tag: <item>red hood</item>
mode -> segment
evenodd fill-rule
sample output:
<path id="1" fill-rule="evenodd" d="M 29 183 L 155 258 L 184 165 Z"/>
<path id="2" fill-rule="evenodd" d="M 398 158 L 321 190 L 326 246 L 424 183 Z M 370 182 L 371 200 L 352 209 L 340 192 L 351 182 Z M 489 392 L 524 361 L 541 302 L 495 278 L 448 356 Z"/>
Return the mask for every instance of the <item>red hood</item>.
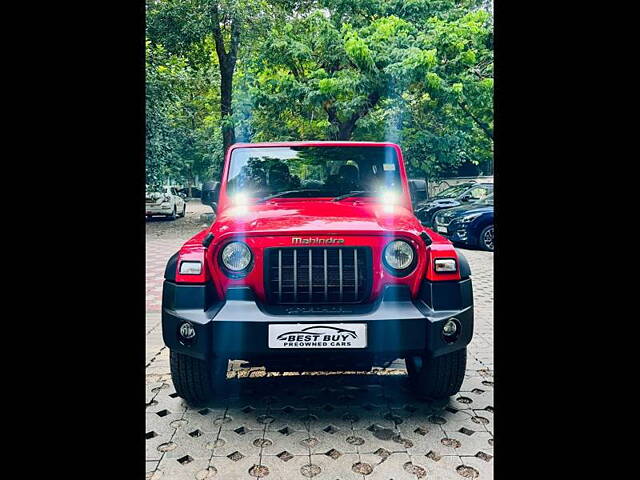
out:
<path id="1" fill-rule="evenodd" d="M 329 235 L 333 234 L 376 235 L 401 231 L 408 232 L 419 235 L 423 228 L 411 210 L 401 206 L 388 206 L 364 200 L 335 202 L 320 200 L 309 201 L 289 200 L 238 207 L 226 208 L 218 217 L 211 230 L 219 235 L 243 233 L 251 235 L 308 234 Z"/>

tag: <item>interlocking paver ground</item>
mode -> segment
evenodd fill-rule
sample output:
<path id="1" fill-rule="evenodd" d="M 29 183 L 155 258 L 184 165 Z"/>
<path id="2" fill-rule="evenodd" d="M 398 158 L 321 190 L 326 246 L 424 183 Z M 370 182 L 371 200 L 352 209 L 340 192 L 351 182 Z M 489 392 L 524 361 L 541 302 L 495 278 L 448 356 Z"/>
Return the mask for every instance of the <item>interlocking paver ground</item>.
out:
<path id="1" fill-rule="evenodd" d="M 166 261 L 190 236 L 203 229 L 199 214 L 210 210 L 195 200 L 188 203 L 187 216 L 172 223 L 154 219 L 147 223 L 146 414 L 147 479 L 246 479 L 265 478 L 269 480 L 426 479 L 493 478 L 493 253 L 462 249 L 471 265 L 474 288 L 475 334 L 469 347 L 466 376 L 459 394 L 440 402 L 422 401 L 413 396 L 408 385 L 403 360 L 396 361 L 388 368 L 362 374 L 338 374 L 316 375 L 294 373 L 283 375 L 268 373 L 259 368 L 243 369 L 233 361 L 228 376 L 229 391 L 206 408 L 191 408 L 176 394 L 171 382 L 167 349 L 163 346 L 160 319 L 162 283 Z"/>

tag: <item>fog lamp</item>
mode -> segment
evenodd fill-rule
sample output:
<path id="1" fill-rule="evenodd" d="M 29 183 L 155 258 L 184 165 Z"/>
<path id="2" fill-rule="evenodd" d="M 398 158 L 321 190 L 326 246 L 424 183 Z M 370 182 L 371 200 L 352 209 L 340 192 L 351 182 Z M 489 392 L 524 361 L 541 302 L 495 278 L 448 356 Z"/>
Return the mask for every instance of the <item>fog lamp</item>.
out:
<path id="1" fill-rule="evenodd" d="M 453 318 L 446 321 L 442 327 L 442 334 L 447 341 L 452 342 L 457 338 L 458 334 L 458 328 L 459 322 L 454 318 Z"/>
<path id="2" fill-rule="evenodd" d="M 196 332 L 192 325 L 188 322 L 184 322 L 180 327 L 179 332 L 180 336 L 184 339 L 189 340 L 194 338 L 196 334 Z"/>
<path id="3" fill-rule="evenodd" d="M 453 319 L 451 319 L 446 322 L 445 323 L 442 330 L 444 335 L 448 337 L 455 335 L 458 329 L 457 324 Z"/>

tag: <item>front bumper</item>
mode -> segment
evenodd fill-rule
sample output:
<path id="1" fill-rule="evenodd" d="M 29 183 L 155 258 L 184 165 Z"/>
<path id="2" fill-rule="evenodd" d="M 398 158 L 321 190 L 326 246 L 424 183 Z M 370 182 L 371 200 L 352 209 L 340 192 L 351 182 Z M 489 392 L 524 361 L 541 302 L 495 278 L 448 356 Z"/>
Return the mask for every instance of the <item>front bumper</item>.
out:
<path id="1" fill-rule="evenodd" d="M 240 359 L 259 364 L 281 363 L 298 367 L 302 363 L 320 363 L 327 369 L 341 369 L 342 364 L 380 365 L 396 359 L 414 355 L 439 356 L 465 347 L 471 340 L 473 329 L 473 310 L 471 278 L 454 282 L 423 282 L 419 298 L 412 300 L 406 287 L 388 286 L 378 303 L 343 313 L 339 311 L 327 314 L 292 309 L 283 314 L 276 314 L 254 300 L 249 289 L 230 289 L 227 299 L 217 299 L 210 285 L 183 285 L 164 280 L 162 322 L 164 343 L 171 349 L 200 359 L 221 358 Z M 367 347 L 354 349 L 313 348 L 269 349 L 268 344 L 268 324 L 279 323 L 328 325 L 349 322 L 367 324 Z M 455 341 L 449 343 L 442 334 L 443 323 L 452 318 L 458 319 L 460 327 Z M 191 341 L 184 341 L 179 334 L 180 325 L 188 321 L 197 333 Z"/>
<path id="2" fill-rule="evenodd" d="M 455 243 L 460 244 L 464 244 L 474 246 L 475 240 L 469 232 L 468 224 L 462 224 L 458 222 L 454 221 L 446 225 L 447 232 L 441 232 L 437 230 L 437 226 L 444 226 L 441 224 L 435 223 L 435 227 L 436 231 L 450 240 Z"/>

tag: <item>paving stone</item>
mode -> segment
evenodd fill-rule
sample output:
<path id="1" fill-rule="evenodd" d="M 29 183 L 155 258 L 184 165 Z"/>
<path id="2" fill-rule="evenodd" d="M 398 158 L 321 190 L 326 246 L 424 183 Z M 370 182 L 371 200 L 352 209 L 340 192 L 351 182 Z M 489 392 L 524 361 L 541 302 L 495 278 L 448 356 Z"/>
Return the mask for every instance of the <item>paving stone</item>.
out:
<path id="1" fill-rule="evenodd" d="M 203 458 L 199 459 L 194 459 L 181 464 L 176 457 L 169 459 L 164 459 L 157 468 L 161 474 L 157 476 L 165 480 L 174 479 L 178 478 L 193 479 L 198 471 L 205 469 L 208 465 L 208 459 Z"/>
<path id="2" fill-rule="evenodd" d="M 360 457 L 355 454 L 344 454 L 335 460 L 325 455 L 311 455 L 311 463 L 320 467 L 321 471 L 315 478 L 323 480 L 331 480 L 335 479 L 346 480 L 362 480 L 370 477 L 354 472 L 352 466 L 360 461 Z M 290 478 L 310 478 L 305 476 L 295 477 Z"/>
<path id="3" fill-rule="evenodd" d="M 163 457 L 163 452 L 159 451 L 158 448 L 161 445 L 169 443 L 171 440 L 172 434 L 164 434 L 145 440 L 145 446 L 146 452 L 145 457 L 146 461 L 158 461 Z"/>
<path id="4" fill-rule="evenodd" d="M 215 447 L 213 454 L 216 456 L 223 456 L 225 457 L 237 451 L 241 453 L 245 456 L 252 455 L 260 455 L 260 449 L 255 447 L 252 443 L 256 438 L 262 438 L 263 432 L 256 430 L 249 431 L 243 435 L 239 435 L 233 431 L 226 430 L 222 430 L 218 436 L 209 440 L 212 442 L 218 441 L 218 446 Z M 303 452 L 308 454 L 308 451 Z"/>
<path id="5" fill-rule="evenodd" d="M 169 459 L 174 458 L 180 458 L 186 455 L 188 455 L 195 459 L 210 458 L 212 454 L 211 449 L 206 448 L 206 442 L 212 439 L 205 435 L 195 438 L 182 434 L 177 434 L 170 440 L 177 445 L 175 449 L 165 452 L 165 458 Z"/>
<path id="6" fill-rule="evenodd" d="M 441 448 L 445 454 L 452 454 L 464 456 L 474 456 L 480 451 L 493 455 L 493 447 L 488 442 L 489 438 L 493 438 L 491 434 L 487 432 L 476 432 L 471 435 L 465 435 L 464 433 L 456 432 L 446 432 L 441 439 L 451 439 L 456 447 L 448 447 L 444 444 Z M 448 449 L 450 450 L 448 452 L 444 451 Z"/>
<path id="7" fill-rule="evenodd" d="M 411 461 L 417 465 L 421 465 L 425 469 L 427 474 L 425 478 L 431 480 L 461 480 L 465 477 L 460 476 L 456 471 L 456 467 L 462 464 L 462 460 L 457 455 L 449 456 L 442 456 L 439 460 L 435 461 L 425 456 L 415 456 L 411 455 Z M 483 477 L 483 480 L 486 478 L 490 479 L 494 477 L 489 476 L 487 477 Z"/>
<path id="8" fill-rule="evenodd" d="M 384 460 L 374 464 L 374 469 L 371 475 L 364 477 L 368 480 L 387 480 L 391 479 L 396 480 L 416 480 L 416 475 L 409 469 L 405 465 L 412 460 L 409 455 L 405 453 L 393 453 Z M 361 458 L 365 461 L 374 461 L 372 456 L 366 455 L 362 455 Z"/>
<path id="9" fill-rule="evenodd" d="M 323 454 L 332 449 L 333 447 L 343 454 L 350 453 L 358 453 L 358 448 L 356 444 L 347 442 L 347 439 L 354 436 L 354 432 L 348 428 L 343 430 L 339 430 L 332 434 L 331 434 L 322 430 L 313 431 L 309 434 L 318 441 L 309 447 L 311 454 Z"/>
<path id="10" fill-rule="evenodd" d="M 420 426 L 412 425 L 402 425 L 398 427 L 402 437 L 406 438 L 411 441 L 413 445 L 404 449 L 409 455 L 426 455 L 430 450 L 442 454 L 445 448 L 440 441 L 445 435 L 439 425 L 426 424 L 421 423 Z M 418 427 L 423 434 L 414 432 Z"/>
<path id="11" fill-rule="evenodd" d="M 222 417 L 224 414 L 224 410 L 209 410 L 209 412 L 204 415 L 198 412 L 204 409 L 194 410 L 196 409 L 190 409 L 185 413 L 184 418 L 188 421 L 187 428 L 194 429 L 199 429 L 204 432 L 216 434 L 220 429 L 220 424 L 214 422 L 216 418 Z"/>
<path id="12" fill-rule="evenodd" d="M 472 421 L 473 412 L 465 411 L 459 411 L 454 414 L 448 412 L 442 417 L 446 419 L 446 423 L 442 425 L 442 429 L 446 431 L 457 431 L 464 428 L 474 431 L 486 431 L 483 425 L 476 423 Z"/>
<path id="13" fill-rule="evenodd" d="M 478 479 L 481 480 L 489 478 L 489 479 L 493 478 L 493 460 L 487 462 L 481 459 L 473 457 L 463 457 L 461 464 L 473 468 L 480 473 L 479 474 Z"/>
<path id="14" fill-rule="evenodd" d="M 215 466 L 217 470 L 217 475 L 213 478 L 226 479 L 247 479 L 256 478 L 249 475 L 249 470 L 255 465 L 260 465 L 260 458 L 257 454 L 250 456 L 246 456 L 236 461 L 230 459 L 225 457 L 213 457 L 211 460 L 211 464 Z M 272 467 L 265 460 L 262 464 L 268 466 L 270 471 Z M 271 480 L 271 473 L 265 478 Z"/>
<path id="15" fill-rule="evenodd" d="M 328 464 L 324 463 L 325 459 L 313 456 L 310 464 L 310 459 L 309 455 L 295 456 L 285 462 L 278 457 L 273 455 L 262 456 L 262 461 L 269 469 L 269 474 L 267 480 L 294 480 L 317 479 L 331 479 L 328 475 L 330 471 Z M 314 472 L 317 470 L 309 468 L 309 465 L 314 465 L 320 467 L 320 473 L 313 476 L 306 476 L 302 474 L 303 468 L 305 472 Z M 362 480 L 362 477 L 344 476 L 341 472 L 342 477 L 332 477 L 343 479 L 354 479 Z M 326 460 L 333 461 L 330 457 L 326 457 Z"/>

